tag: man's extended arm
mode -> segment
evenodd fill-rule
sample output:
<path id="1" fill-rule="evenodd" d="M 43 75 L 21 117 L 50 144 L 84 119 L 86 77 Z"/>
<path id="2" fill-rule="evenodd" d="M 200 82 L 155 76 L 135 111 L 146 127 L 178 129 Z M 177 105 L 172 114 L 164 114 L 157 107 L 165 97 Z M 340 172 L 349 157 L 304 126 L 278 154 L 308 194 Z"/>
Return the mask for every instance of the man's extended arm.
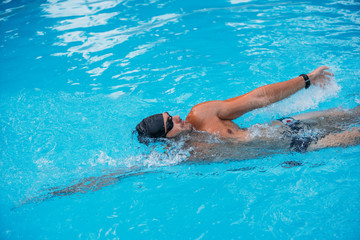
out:
<path id="1" fill-rule="evenodd" d="M 224 119 L 231 120 L 235 119 L 246 113 L 255 109 L 263 107 L 279 101 L 284 99 L 290 96 L 305 87 L 305 82 L 303 77 L 297 77 L 287 81 L 263 86 L 256 89 L 246 94 L 233 98 L 226 100 L 221 102 L 218 109 L 217 114 L 220 119 Z M 323 71 L 329 68 L 324 66 L 318 68 L 314 71 L 308 75 L 310 79 L 311 84 L 315 85 L 324 83 L 327 78 L 326 76 L 332 76 L 331 72 Z"/>

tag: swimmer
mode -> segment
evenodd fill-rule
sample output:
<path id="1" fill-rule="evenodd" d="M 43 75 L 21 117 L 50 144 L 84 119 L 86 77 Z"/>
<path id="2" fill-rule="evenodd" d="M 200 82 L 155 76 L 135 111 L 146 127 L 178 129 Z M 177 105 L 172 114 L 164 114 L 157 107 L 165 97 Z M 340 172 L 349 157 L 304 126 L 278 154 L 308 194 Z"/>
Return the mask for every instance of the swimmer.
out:
<path id="1" fill-rule="evenodd" d="M 306 89 L 313 85 L 323 85 L 329 82 L 333 74 L 327 71 L 328 67 L 323 66 L 308 74 L 303 74 L 298 77 L 287 81 L 264 86 L 243 95 L 222 101 L 211 101 L 198 104 L 192 108 L 185 121 L 178 116 L 172 117 L 166 112 L 150 116 L 141 121 L 136 127 L 139 141 L 145 143 L 160 140 L 186 138 L 185 144 L 192 151 L 188 160 L 222 161 L 228 159 L 244 160 L 279 153 L 284 153 L 285 149 L 295 152 L 304 152 L 329 147 L 343 147 L 360 143 L 360 128 L 353 125 L 359 124 L 360 112 L 360 105 L 351 110 L 335 109 L 306 113 L 291 117 L 282 118 L 269 124 L 255 125 L 247 129 L 242 129 L 232 121 L 253 110 L 264 107 L 288 97 L 302 89 Z M 153 170 L 149 171 L 140 168 L 127 171 L 118 170 L 98 177 L 91 177 L 76 181 L 70 186 L 54 187 L 43 191 L 43 194 L 23 200 L 18 207 L 24 204 L 40 202 L 54 197 L 67 196 L 78 193 L 85 193 L 91 191 L 95 191 L 118 182 L 123 178 L 141 175 L 147 173 L 153 173 Z M 219 141 L 207 141 L 211 138 L 221 139 Z M 252 134 L 259 131 L 261 134 Z"/>
<path id="2" fill-rule="evenodd" d="M 290 80 L 260 87 L 246 94 L 225 100 L 210 101 L 197 104 L 191 110 L 184 121 L 177 115 L 172 117 L 168 112 L 152 115 L 142 120 L 136 127 L 139 142 L 145 143 L 165 139 L 175 139 L 179 136 L 190 135 L 194 132 L 206 132 L 220 139 L 228 142 L 237 143 L 237 146 L 250 144 L 257 145 L 257 143 L 267 139 L 274 147 L 281 145 L 279 142 L 287 142 L 289 150 L 297 152 L 303 152 L 327 147 L 346 146 L 359 144 L 360 140 L 360 134 L 359 127 L 347 128 L 346 125 L 350 126 L 354 122 L 358 121 L 360 114 L 359 106 L 351 110 L 333 109 L 327 111 L 313 112 L 287 118 L 283 118 L 273 122 L 267 130 L 272 129 L 272 133 L 254 136 L 251 132 L 252 126 L 248 129 L 242 129 L 232 121 L 247 113 L 256 109 L 262 108 L 282 100 L 290 96 L 303 89 L 308 89 L 311 85 L 324 86 L 329 83 L 333 74 L 327 70 L 329 67 L 323 66 L 308 74 L 303 74 Z"/>

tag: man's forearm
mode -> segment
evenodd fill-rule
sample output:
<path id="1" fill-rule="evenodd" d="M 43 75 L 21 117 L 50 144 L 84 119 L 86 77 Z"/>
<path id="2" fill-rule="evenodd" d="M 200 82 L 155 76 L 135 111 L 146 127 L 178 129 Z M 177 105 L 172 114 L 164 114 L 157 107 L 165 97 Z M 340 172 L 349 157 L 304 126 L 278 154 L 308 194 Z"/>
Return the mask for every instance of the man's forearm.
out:
<path id="1" fill-rule="evenodd" d="M 290 80 L 278 83 L 267 85 L 259 88 L 259 93 L 260 91 L 263 96 L 264 100 L 264 104 L 265 106 L 279 101 L 284 99 L 288 97 L 297 92 L 305 87 L 305 83 L 304 78 L 300 76 Z"/>
<path id="2" fill-rule="evenodd" d="M 304 88 L 306 84 L 305 79 L 301 76 L 290 80 L 278 83 L 267 85 L 256 89 L 250 92 L 243 95 L 225 100 L 220 102 L 220 107 L 217 108 L 217 116 L 221 119 L 232 120 L 237 118 L 244 114 L 253 110 L 259 108 L 266 106 L 284 99 Z M 332 72 L 324 71 L 329 68 L 327 66 L 323 66 L 306 75 L 308 75 L 311 85 L 317 85 L 326 84 L 329 78 L 333 76 Z"/>

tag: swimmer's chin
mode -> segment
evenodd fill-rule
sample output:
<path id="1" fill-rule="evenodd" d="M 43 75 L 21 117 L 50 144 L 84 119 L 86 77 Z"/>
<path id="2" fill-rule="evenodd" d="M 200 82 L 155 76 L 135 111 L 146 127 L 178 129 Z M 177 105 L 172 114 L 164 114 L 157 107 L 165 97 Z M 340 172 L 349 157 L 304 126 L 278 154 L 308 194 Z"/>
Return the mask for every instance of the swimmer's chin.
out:
<path id="1" fill-rule="evenodd" d="M 190 139 L 195 137 L 195 138 L 199 135 L 213 135 L 207 132 L 196 130 L 191 124 L 190 128 L 180 133 L 174 137 L 172 138 L 168 138 L 176 141 L 183 140 L 190 140 Z"/>
<path id="2" fill-rule="evenodd" d="M 182 135 L 181 136 L 189 135 L 194 132 L 196 131 L 194 127 L 190 124 L 190 126 L 188 127 L 189 128 L 179 134 L 178 136 Z"/>

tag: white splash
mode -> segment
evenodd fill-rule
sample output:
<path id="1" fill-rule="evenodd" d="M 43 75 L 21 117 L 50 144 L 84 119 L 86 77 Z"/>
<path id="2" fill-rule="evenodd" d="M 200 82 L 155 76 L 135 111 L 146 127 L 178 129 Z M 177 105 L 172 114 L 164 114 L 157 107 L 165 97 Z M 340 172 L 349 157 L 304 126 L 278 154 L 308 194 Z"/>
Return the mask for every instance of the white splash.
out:
<path id="1" fill-rule="evenodd" d="M 100 164 L 100 165 L 117 166 L 117 161 L 106 154 L 105 152 L 101 151 L 100 152 L 100 153 L 96 155 L 95 154 L 95 159 L 90 159 L 90 162 L 91 166 L 96 166 Z"/>

